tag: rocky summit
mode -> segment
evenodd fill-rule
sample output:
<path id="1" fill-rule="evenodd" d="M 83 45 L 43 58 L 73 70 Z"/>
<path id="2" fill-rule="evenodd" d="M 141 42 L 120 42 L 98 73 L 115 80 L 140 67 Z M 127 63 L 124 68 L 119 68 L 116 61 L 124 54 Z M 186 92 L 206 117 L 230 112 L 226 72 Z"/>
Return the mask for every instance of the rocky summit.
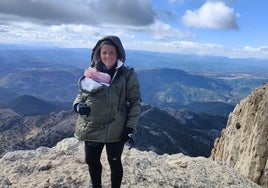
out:
<path id="1" fill-rule="evenodd" d="M 202 157 L 192 157 L 186 156 L 180 153 L 171 155 L 166 154 L 162 155 L 158 155 L 153 152 L 140 151 L 134 148 L 130 150 L 126 146 L 122 157 L 124 168 L 124 174 L 122 187 L 133 188 L 158 188 L 185 187 L 189 188 L 202 187 L 218 188 L 223 187 L 252 188 L 260 186 L 251 181 L 223 163 L 215 161 Z M 75 138 L 67 138 L 59 142 L 54 148 L 40 147 L 35 150 L 19 150 L 6 153 L 0 160 L 0 187 L 7 188 L 47 188 L 52 187 L 63 188 L 79 188 L 90 187 L 90 178 L 88 173 L 87 166 L 84 160 L 84 143 L 79 141 Z M 103 173 L 103 187 L 106 188 L 110 187 L 110 171 L 106 156 L 104 151 L 102 155 Z"/>
<path id="2" fill-rule="evenodd" d="M 264 84 L 257 88 L 248 96 L 237 104 L 233 112 L 229 116 L 226 128 L 222 132 L 221 137 L 215 140 L 214 146 L 210 158 L 217 161 L 221 161 L 238 171 L 240 173 L 263 187 L 268 187 L 268 84 Z"/>

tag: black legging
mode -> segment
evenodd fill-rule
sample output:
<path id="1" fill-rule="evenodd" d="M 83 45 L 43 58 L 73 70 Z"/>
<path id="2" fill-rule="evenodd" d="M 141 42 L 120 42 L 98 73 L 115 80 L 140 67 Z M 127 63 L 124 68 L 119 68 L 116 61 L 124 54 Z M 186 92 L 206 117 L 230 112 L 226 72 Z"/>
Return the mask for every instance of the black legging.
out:
<path id="1" fill-rule="evenodd" d="M 124 142 L 104 143 L 85 142 L 85 158 L 86 162 L 88 165 L 89 169 L 89 173 L 90 175 L 93 188 L 101 188 L 101 184 L 102 166 L 100 159 L 102 151 L 104 147 L 104 145 L 106 145 L 106 151 L 108 160 L 111 170 L 111 182 L 112 188 L 118 188 L 120 187 L 123 175 L 123 169 L 121 161 L 121 157 L 123 150 L 124 146 Z"/>

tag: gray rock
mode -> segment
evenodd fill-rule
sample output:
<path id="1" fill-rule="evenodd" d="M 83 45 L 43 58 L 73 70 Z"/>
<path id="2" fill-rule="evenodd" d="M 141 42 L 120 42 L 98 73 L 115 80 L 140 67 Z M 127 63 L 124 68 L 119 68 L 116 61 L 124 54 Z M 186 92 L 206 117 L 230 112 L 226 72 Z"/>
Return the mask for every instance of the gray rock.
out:
<path id="1" fill-rule="evenodd" d="M 229 116 L 226 128 L 222 132 L 221 137 L 215 140 L 214 147 L 210 157 L 212 160 L 221 161 L 238 171 L 240 173 L 263 187 L 268 187 L 268 123 L 268 84 L 265 84 L 259 87 L 248 96 L 237 104 L 233 112 Z"/>
<path id="2" fill-rule="evenodd" d="M 213 161 L 207 158 L 201 157 L 191 158 L 180 153 L 172 155 L 158 155 L 153 152 L 143 152 L 134 148 L 130 150 L 125 147 L 122 158 L 124 169 L 124 175 L 122 185 L 123 188 L 156 188 L 163 187 L 167 188 L 176 187 L 209 187 L 213 188 L 226 187 L 245 187 L 251 188 L 259 186 L 226 165 L 220 162 Z M 0 187 L 17 188 L 30 188 L 28 187 L 43 188 L 53 187 L 62 188 L 74 188 L 89 187 L 90 183 L 90 178 L 88 173 L 87 166 L 84 160 L 84 143 L 79 141 L 75 138 L 67 138 L 58 143 L 55 147 L 51 148 L 41 147 L 35 150 L 15 151 L 6 153 L 0 160 Z M 103 173 L 103 187 L 106 188 L 110 187 L 110 169 L 107 160 L 105 150 L 102 155 Z"/>

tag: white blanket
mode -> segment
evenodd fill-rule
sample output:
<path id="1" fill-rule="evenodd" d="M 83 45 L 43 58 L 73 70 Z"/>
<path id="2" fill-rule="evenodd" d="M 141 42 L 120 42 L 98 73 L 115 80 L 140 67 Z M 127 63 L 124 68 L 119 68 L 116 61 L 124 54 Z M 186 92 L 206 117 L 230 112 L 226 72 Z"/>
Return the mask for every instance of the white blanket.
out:
<path id="1" fill-rule="evenodd" d="M 81 80 L 81 87 L 84 91 L 85 90 L 89 92 L 92 92 L 94 90 L 98 89 L 98 88 L 103 86 L 104 85 L 109 86 L 109 84 L 101 82 L 100 83 L 93 80 L 93 79 L 85 77 L 85 78 Z"/>

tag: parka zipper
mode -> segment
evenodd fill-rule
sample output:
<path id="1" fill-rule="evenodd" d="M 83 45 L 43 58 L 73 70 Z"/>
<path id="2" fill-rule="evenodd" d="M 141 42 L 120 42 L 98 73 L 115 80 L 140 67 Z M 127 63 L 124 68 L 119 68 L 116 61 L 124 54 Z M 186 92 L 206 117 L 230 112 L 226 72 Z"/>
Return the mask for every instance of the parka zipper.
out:
<path id="1" fill-rule="evenodd" d="M 104 129 L 105 127 L 105 133 L 104 142 L 106 142 L 108 134 L 108 127 L 109 129 L 108 125 L 109 123 L 108 121 L 108 117 L 111 112 L 111 103 L 112 105 L 111 99 L 112 99 L 111 95 L 110 86 L 112 83 L 118 72 L 118 69 L 116 69 L 116 71 L 112 79 L 111 78 L 111 82 L 109 86 L 109 107 L 106 112 L 106 115 Z"/>

